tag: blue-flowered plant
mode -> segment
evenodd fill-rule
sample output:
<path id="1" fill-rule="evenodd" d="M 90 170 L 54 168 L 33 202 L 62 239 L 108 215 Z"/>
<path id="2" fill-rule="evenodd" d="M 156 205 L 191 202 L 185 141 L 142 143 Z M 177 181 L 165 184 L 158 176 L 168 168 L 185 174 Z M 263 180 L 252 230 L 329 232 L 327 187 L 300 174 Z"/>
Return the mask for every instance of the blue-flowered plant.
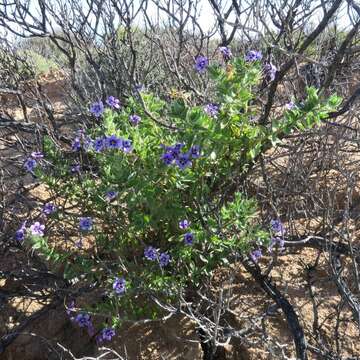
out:
<path id="1" fill-rule="evenodd" d="M 82 281 L 94 284 L 104 289 L 106 296 L 92 311 L 92 316 L 87 312 L 68 309 L 75 323 L 94 333 L 93 316 L 111 315 L 111 327 L 108 322 L 98 334 L 98 341 L 110 341 L 121 322 L 131 318 L 154 317 L 156 312 L 149 299 L 156 297 L 166 302 L 176 302 L 178 294 L 185 289 L 199 286 L 218 266 L 227 266 L 234 255 L 248 256 L 255 262 L 259 262 L 266 247 L 271 252 L 284 249 L 284 227 L 279 220 L 274 220 L 267 227 L 263 227 L 257 214 L 257 203 L 231 186 L 250 169 L 259 156 L 291 132 L 313 127 L 338 106 L 341 100 L 334 95 L 322 101 L 314 88 L 307 89 L 307 97 L 301 104 L 289 103 L 284 109 L 282 116 L 277 113 L 267 125 L 259 122 L 261 107 L 257 104 L 255 95 L 266 75 L 272 82 L 276 72 L 275 66 L 261 64 L 262 54 L 258 51 L 251 51 L 244 56 L 235 57 L 229 48 L 219 48 L 223 58 L 220 63 L 211 64 L 208 58 L 200 56 L 195 59 L 194 77 L 207 71 L 217 90 L 216 97 L 191 107 L 181 98 L 168 103 L 143 89 L 124 103 L 112 96 L 90 105 L 90 113 L 97 118 L 97 125 L 87 131 L 78 131 L 70 149 L 60 151 L 50 139 L 45 139 L 43 155 L 31 155 L 23 167 L 44 182 L 57 197 L 42 210 L 46 217 L 29 225 L 23 223 L 14 236 L 18 242 L 29 241 L 36 250 L 55 263 L 59 262 L 64 265 L 64 277 L 71 280 L 81 276 Z M 44 221 L 63 224 L 67 229 L 65 238 L 53 233 Z"/>

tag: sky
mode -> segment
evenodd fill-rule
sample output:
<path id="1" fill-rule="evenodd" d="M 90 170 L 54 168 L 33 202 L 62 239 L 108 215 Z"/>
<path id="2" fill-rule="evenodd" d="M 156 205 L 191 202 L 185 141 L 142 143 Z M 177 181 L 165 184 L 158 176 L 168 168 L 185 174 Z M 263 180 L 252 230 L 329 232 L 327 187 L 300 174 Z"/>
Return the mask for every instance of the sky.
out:
<path id="1" fill-rule="evenodd" d="M 198 22 L 204 31 L 211 31 L 213 27 L 216 20 L 215 14 L 208 0 L 199 0 L 199 6 L 200 10 L 198 13 Z M 350 24 L 349 19 L 346 12 L 346 6 L 342 6 L 343 8 L 339 15 L 337 19 L 337 23 L 340 28 L 347 28 Z M 151 18 L 156 20 L 158 13 L 155 3 L 153 1 L 149 0 L 149 4 L 147 8 L 147 15 Z M 323 11 L 319 10 L 314 13 L 310 22 L 314 25 L 318 23 L 322 16 L 322 12 Z M 32 12 L 37 13 L 38 11 L 38 4 L 37 0 L 30 0 L 30 8 Z M 140 26 L 144 20 L 142 14 L 138 14 L 137 22 Z M 166 14 L 162 13 L 160 18 L 164 22 L 167 18 Z M 270 29 L 275 29 L 270 20 L 266 22 L 269 24 Z M 262 24 L 258 23 L 255 27 L 261 31 Z M 314 0 L 311 5 L 316 5 L 321 0 Z M 228 21 L 233 22 L 236 18 L 230 16 Z M 166 2 L 162 0 L 159 0 L 162 5 Z M 256 23 L 256 17 L 251 20 Z M 141 0 L 135 0 L 134 4 L 139 3 L 137 2 Z M 230 30 L 229 25 L 224 27 Z M 229 2 L 229 0 L 222 0 L 225 2 Z M 5 33 L 0 31 L 0 35 Z M 83 1 L 85 5 L 85 0 L 78 0 Z M 344 0 L 344 5 L 347 3 Z M 188 25 L 191 25 L 190 21 Z M 184 0 L 184 2 L 188 2 Z"/>

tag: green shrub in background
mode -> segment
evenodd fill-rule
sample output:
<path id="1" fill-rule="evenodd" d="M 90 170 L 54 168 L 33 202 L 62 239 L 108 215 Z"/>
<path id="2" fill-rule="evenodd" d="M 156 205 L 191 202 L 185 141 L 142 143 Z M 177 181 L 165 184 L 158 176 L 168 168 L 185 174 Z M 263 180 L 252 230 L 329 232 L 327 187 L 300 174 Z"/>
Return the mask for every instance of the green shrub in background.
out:
<path id="1" fill-rule="evenodd" d="M 51 70 L 55 70 L 59 69 L 59 67 L 55 62 L 55 61 L 31 50 L 26 50 L 23 54 L 27 59 L 32 66 L 36 75 L 46 74 L 47 73 Z"/>

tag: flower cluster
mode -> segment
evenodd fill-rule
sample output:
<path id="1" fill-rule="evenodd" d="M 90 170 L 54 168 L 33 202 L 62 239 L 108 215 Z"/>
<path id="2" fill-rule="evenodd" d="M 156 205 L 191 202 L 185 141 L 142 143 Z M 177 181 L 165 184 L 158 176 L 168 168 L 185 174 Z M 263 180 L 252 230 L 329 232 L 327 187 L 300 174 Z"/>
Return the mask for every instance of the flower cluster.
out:
<path id="1" fill-rule="evenodd" d="M 220 49 L 219 50 L 223 57 L 224 61 L 227 61 L 231 59 L 232 57 L 232 53 L 230 48 L 223 46 L 218 48 Z"/>
<path id="2" fill-rule="evenodd" d="M 44 236 L 45 225 L 38 223 L 40 222 L 36 222 L 30 226 L 30 231 L 32 235 L 37 236 Z"/>
<path id="3" fill-rule="evenodd" d="M 88 332 L 89 336 L 93 336 L 95 332 L 95 330 L 92 322 L 91 317 L 88 313 L 80 313 L 74 317 L 73 320 L 78 326 L 82 328 L 86 328 Z"/>
<path id="4" fill-rule="evenodd" d="M 256 264 L 258 261 L 262 256 L 262 251 L 259 249 L 255 250 L 250 253 L 250 257 Z"/>
<path id="5" fill-rule="evenodd" d="M 124 151 L 122 152 L 128 153 L 132 151 L 132 144 L 131 140 L 121 138 L 114 135 L 99 137 L 93 140 L 88 137 L 77 137 L 73 140 L 72 145 L 72 151 L 79 151 L 83 147 L 86 151 L 92 149 L 96 151 L 96 152 L 100 152 L 108 149 L 110 150 L 114 150 L 118 149 Z M 79 172 L 79 168 L 77 164 L 74 164 L 71 170 L 73 174 Z"/>
<path id="6" fill-rule="evenodd" d="M 16 231 L 15 235 L 15 239 L 20 242 L 24 240 L 25 239 L 26 227 L 26 222 L 27 221 L 23 222 L 20 228 Z"/>
<path id="7" fill-rule="evenodd" d="M 24 167 L 28 172 L 33 173 L 34 169 L 37 167 L 38 163 L 37 161 L 43 158 L 45 156 L 40 152 L 32 152 L 30 157 L 25 160 Z"/>
<path id="8" fill-rule="evenodd" d="M 98 343 L 101 343 L 105 341 L 111 341 L 112 339 L 116 334 L 115 329 L 111 328 L 103 328 L 100 333 L 97 337 L 96 339 Z"/>
<path id="9" fill-rule="evenodd" d="M 80 168 L 81 168 L 79 164 L 73 164 L 70 169 L 70 170 L 72 174 L 76 174 L 80 173 Z"/>
<path id="10" fill-rule="evenodd" d="M 245 59 L 246 62 L 252 62 L 263 59 L 262 58 L 262 53 L 259 51 L 251 50 L 246 54 Z"/>
<path id="11" fill-rule="evenodd" d="M 194 236 L 193 233 L 189 232 L 188 232 L 184 234 L 184 237 L 183 235 L 185 245 L 190 246 L 192 245 L 194 240 Z"/>
<path id="12" fill-rule="evenodd" d="M 271 237 L 271 242 L 268 248 L 268 250 L 271 254 L 274 247 L 279 247 L 277 248 L 281 251 L 285 250 L 285 242 L 283 238 L 281 237 L 273 237 L 272 239 Z"/>
<path id="13" fill-rule="evenodd" d="M 291 101 L 285 105 L 286 109 L 288 110 L 292 110 L 296 108 L 296 104 L 292 101 Z"/>
<path id="14" fill-rule="evenodd" d="M 93 142 L 93 147 L 96 152 L 100 152 L 105 149 L 105 137 L 98 137 L 100 138 L 96 138 Z"/>
<path id="15" fill-rule="evenodd" d="M 126 289 L 126 281 L 122 276 L 121 278 L 115 277 L 115 279 L 113 283 L 113 289 L 117 295 L 122 295 L 125 293 Z"/>
<path id="16" fill-rule="evenodd" d="M 283 225 L 280 220 L 279 220 L 274 219 L 270 221 L 270 226 L 271 232 L 274 236 L 271 238 L 271 242 L 269 247 L 268 249 L 270 253 L 271 253 L 274 247 L 278 247 L 279 250 L 282 251 L 285 249 L 285 243 L 284 239 L 285 229 Z"/>
<path id="17" fill-rule="evenodd" d="M 108 190 L 110 191 L 107 191 L 105 196 L 107 201 L 110 202 L 114 200 L 118 195 L 118 192 L 113 190 Z"/>
<path id="18" fill-rule="evenodd" d="M 106 138 L 105 139 L 105 143 L 108 149 L 120 149 L 122 145 L 122 139 L 116 136 L 117 135 L 112 135 Z"/>
<path id="19" fill-rule="evenodd" d="M 106 101 L 107 105 L 111 107 L 113 109 L 120 109 L 121 105 L 120 106 L 120 101 L 119 99 L 114 97 L 115 96 L 109 96 L 107 100 Z"/>
<path id="20" fill-rule="evenodd" d="M 270 221 L 270 228 L 271 232 L 274 236 L 271 239 L 270 245 L 269 245 L 268 249 L 267 249 L 270 254 L 273 252 L 273 248 L 275 247 L 282 251 L 285 249 L 285 244 L 284 237 L 285 231 L 284 226 L 280 220 L 274 219 Z M 261 249 L 257 249 L 250 252 L 250 257 L 254 262 L 258 262 L 258 260 L 262 257 L 262 253 Z"/>
<path id="21" fill-rule="evenodd" d="M 81 231 L 88 231 L 92 230 L 93 222 L 92 218 L 88 217 L 81 217 L 79 223 L 79 227 Z"/>
<path id="22" fill-rule="evenodd" d="M 75 301 L 71 301 L 67 306 L 66 308 L 66 312 L 70 319 L 74 323 L 81 328 L 85 328 L 88 332 L 89 336 L 93 336 L 95 334 L 95 330 L 90 314 L 83 312 L 76 314 L 75 305 Z"/>
<path id="23" fill-rule="evenodd" d="M 195 238 L 193 233 L 191 232 L 186 232 L 183 236 L 184 244 L 188 246 L 191 246 L 193 243 Z M 185 230 L 190 227 L 190 222 L 186 219 L 179 221 L 179 227 L 181 230 Z"/>
<path id="24" fill-rule="evenodd" d="M 102 101 L 100 101 L 92 104 L 90 108 L 90 113 L 91 113 L 96 117 L 98 118 L 99 117 L 103 114 L 104 110 L 104 105 Z"/>
<path id="25" fill-rule="evenodd" d="M 204 107 L 204 111 L 211 117 L 216 118 L 219 112 L 219 105 L 213 103 L 209 103 Z"/>
<path id="26" fill-rule="evenodd" d="M 179 228 L 183 230 L 188 228 L 190 226 L 190 222 L 186 219 L 182 220 L 179 223 Z"/>
<path id="27" fill-rule="evenodd" d="M 74 320 L 74 317 L 72 316 L 75 311 L 75 302 L 74 300 L 72 301 L 67 305 L 66 310 L 67 315 L 70 317 L 70 320 Z"/>
<path id="28" fill-rule="evenodd" d="M 83 129 L 79 129 L 76 133 L 76 135 L 73 141 L 71 146 L 72 150 L 76 152 L 81 150 L 82 147 L 85 151 L 86 151 L 90 149 L 92 145 L 92 141 L 91 138 L 85 135 L 85 130 Z"/>
<path id="29" fill-rule="evenodd" d="M 191 159 L 196 159 L 200 157 L 200 147 L 197 145 L 192 146 L 189 151 L 185 153 L 181 152 L 181 151 L 185 144 L 178 143 L 173 146 L 162 146 L 165 150 L 165 154 L 162 154 L 161 158 L 166 165 L 170 165 L 174 163 L 182 170 L 192 165 Z"/>
<path id="30" fill-rule="evenodd" d="M 170 255 L 166 253 L 160 253 L 159 258 L 159 263 L 160 267 L 164 267 L 168 265 L 170 261 Z"/>
<path id="31" fill-rule="evenodd" d="M 54 213 L 57 209 L 55 205 L 51 203 L 46 203 L 43 208 L 43 213 L 46 215 L 50 215 Z"/>
<path id="32" fill-rule="evenodd" d="M 41 224 L 40 222 L 36 221 L 36 222 L 32 224 L 29 228 L 29 232 L 34 236 L 40 236 L 40 237 L 44 236 L 45 225 Z M 20 242 L 24 240 L 26 235 L 27 230 L 26 227 L 26 220 L 16 232 L 15 235 L 15 240 L 19 241 Z"/>
<path id="33" fill-rule="evenodd" d="M 151 246 L 149 246 L 145 248 L 144 252 L 144 256 L 147 260 L 154 261 L 158 260 L 159 262 L 160 267 L 164 267 L 168 265 L 171 259 L 169 254 L 165 253 L 161 253 L 159 254 L 158 250 Z"/>
<path id="34" fill-rule="evenodd" d="M 109 135 L 111 136 L 97 138 L 92 142 L 92 146 L 93 148 L 96 152 L 100 152 L 108 149 L 111 150 L 121 150 L 126 153 L 128 153 L 132 151 L 132 144 L 131 140 L 125 139 L 118 137 L 115 135 Z"/>
<path id="35" fill-rule="evenodd" d="M 203 73 L 207 69 L 209 65 L 209 61 L 207 57 L 202 56 L 198 56 L 195 60 L 195 68 L 199 73 Z"/>
<path id="36" fill-rule="evenodd" d="M 285 232 L 284 227 L 280 220 L 276 220 L 274 219 L 270 221 L 270 227 L 272 232 L 277 235 L 284 235 Z"/>
<path id="37" fill-rule="evenodd" d="M 74 319 L 74 320 L 78 325 L 80 327 L 87 327 L 89 326 L 91 322 L 91 318 L 89 314 L 85 313 L 79 313 Z"/>
<path id="38" fill-rule="evenodd" d="M 134 114 L 129 116 L 129 120 L 134 126 L 138 125 L 141 120 L 141 117 L 138 115 Z"/>
<path id="39" fill-rule="evenodd" d="M 145 248 L 144 253 L 144 257 L 149 260 L 151 261 L 155 261 L 156 260 L 158 256 L 158 252 L 154 247 L 150 246 L 149 246 Z"/>
<path id="40" fill-rule="evenodd" d="M 102 115 L 105 109 L 104 103 L 101 101 L 100 101 L 93 103 L 90 107 L 90 113 L 94 115 L 94 116 L 98 118 L 99 117 Z M 113 96 L 109 96 L 106 101 L 106 103 L 110 108 L 115 109 L 119 109 L 121 108 L 120 101 L 119 99 Z"/>
<path id="41" fill-rule="evenodd" d="M 73 141 L 71 147 L 73 151 L 79 151 L 81 148 L 81 142 L 79 137 L 76 137 Z"/>

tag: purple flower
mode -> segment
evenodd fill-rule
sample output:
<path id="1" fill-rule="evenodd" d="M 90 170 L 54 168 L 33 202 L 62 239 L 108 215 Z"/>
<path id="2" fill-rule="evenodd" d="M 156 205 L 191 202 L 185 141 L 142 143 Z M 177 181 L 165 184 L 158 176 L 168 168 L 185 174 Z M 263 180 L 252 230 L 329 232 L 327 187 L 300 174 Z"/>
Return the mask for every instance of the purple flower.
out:
<path id="1" fill-rule="evenodd" d="M 160 267 L 164 267 L 168 265 L 170 261 L 170 255 L 169 255 L 166 253 L 161 253 L 159 257 L 159 263 Z"/>
<path id="2" fill-rule="evenodd" d="M 166 148 L 166 151 L 172 154 L 175 160 L 176 159 L 180 156 L 181 150 L 185 145 L 182 143 L 177 143 L 173 146 L 169 147 Z"/>
<path id="3" fill-rule="evenodd" d="M 104 105 L 102 101 L 100 101 L 92 104 L 90 108 L 90 112 L 96 117 L 100 117 L 103 114 L 104 110 Z"/>
<path id="4" fill-rule="evenodd" d="M 74 319 L 74 320 L 78 325 L 80 327 L 88 327 L 92 325 L 91 320 L 91 318 L 89 314 L 85 313 L 79 313 Z"/>
<path id="5" fill-rule="evenodd" d="M 196 159 L 200 157 L 200 147 L 199 145 L 195 145 L 191 147 L 189 152 L 190 156 L 194 159 Z"/>
<path id="6" fill-rule="evenodd" d="M 25 231 L 22 229 L 20 229 L 16 231 L 15 235 L 15 239 L 20 242 L 22 242 L 25 238 Z"/>
<path id="7" fill-rule="evenodd" d="M 198 56 L 195 60 L 195 68 L 199 73 L 203 73 L 207 68 L 209 65 L 209 61 L 207 57 L 202 56 Z"/>
<path id="8" fill-rule="evenodd" d="M 177 156 L 178 154 L 179 156 L 181 149 L 186 145 L 183 143 L 177 143 L 172 147 L 170 147 L 170 149 L 173 153 L 173 154 Z"/>
<path id="9" fill-rule="evenodd" d="M 121 145 L 122 150 L 126 153 L 128 153 L 132 151 L 132 144 L 131 140 L 123 140 L 122 143 L 122 147 Z"/>
<path id="10" fill-rule="evenodd" d="M 82 239 L 80 238 L 79 240 L 75 242 L 75 246 L 79 249 L 81 249 L 83 245 Z"/>
<path id="11" fill-rule="evenodd" d="M 113 288 L 116 294 L 120 295 L 124 294 L 124 293 L 126 289 L 126 281 L 122 276 L 121 278 L 115 277 L 114 283 L 113 284 Z"/>
<path id="12" fill-rule="evenodd" d="M 18 229 L 15 234 L 15 239 L 20 242 L 22 242 L 25 238 L 25 229 Z"/>
<path id="13" fill-rule="evenodd" d="M 149 260 L 151 261 L 155 261 L 156 260 L 158 256 L 158 252 L 154 247 L 150 246 L 149 246 L 145 248 L 144 253 L 144 257 Z"/>
<path id="14" fill-rule="evenodd" d="M 86 136 L 84 139 L 83 144 L 83 148 L 84 146 L 85 151 L 89 151 L 92 147 L 93 145 L 93 141 L 90 137 Z"/>
<path id="15" fill-rule="evenodd" d="M 81 148 L 81 142 L 79 138 L 77 136 L 72 143 L 72 150 L 75 151 L 79 151 Z"/>
<path id="16" fill-rule="evenodd" d="M 141 92 L 145 90 L 145 86 L 142 84 L 137 84 L 134 86 L 134 90 L 137 92 Z"/>
<path id="17" fill-rule="evenodd" d="M 276 75 L 277 69 L 272 63 L 268 63 L 264 65 L 264 71 L 266 76 L 269 81 L 273 81 L 274 80 Z"/>
<path id="18" fill-rule="evenodd" d="M 176 163 L 181 170 L 183 170 L 188 167 L 190 167 L 192 164 L 192 162 L 191 162 L 188 154 L 180 154 L 176 160 Z"/>
<path id="19" fill-rule="evenodd" d="M 34 172 L 32 171 L 36 168 L 37 164 L 36 160 L 32 158 L 28 158 L 25 162 L 24 165 L 25 169 L 29 172 Z"/>
<path id="20" fill-rule="evenodd" d="M 250 256 L 252 260 L 256 263 L 258 262 L 258 261 L 262 256 L 262 252 L 259 248 L 258 250 L 255 250 L 250 253 Z"/>
<path id="21" fill-rule="evenodd" d="M 190 222 L 188 220 L 184 219 L 183 221 L 182 219 L 179 223 L 179 228 L 183 230 L 188 228 L 190 226 Z"/>
<path id="22" fill-rule="evenodd" d="M 111 202 L 113 200 L 117 197 L 118 194 L 119 193 L 113 190 L 110 190 L 106 192 L 106 197 L 107 201 Z"/>
<path id="23" fill-rule="evenodd" d="M 122 146 L 122 142 L 123 142 L 121 138 L 119 138 L 115 135 L 112 135 L 106 138 L 106 144 L 108 148 L 113 149 L 120 149 Z"/>
<path id="24" fill-rule="evenodd" d="M 97 341 L 100 342 L 107 341 L 111 341 L 112 339 L 116 334 L 114 329 L 112 328 L 106 328 L 102 329 L 98 337 L 97 336 Z"/>
<path id="25" fill-rule="evenodd" d="M 185 245 L 190 246 L 193 244 L 194 239 L 194 235 L 190 232 L 189 232 L 185 234 L 184 235 L 184 241 Z"/>
<path id="26" fill-rule="evenodd" d="M 66 309 L 66 313 L 70 316 L 74 311 L 75 313 L 75 301 L 73 300 L 67 305 Z"/>
<path id="27" fill-rule="evenodd" d="M 141 120 L 141 117 L 139 115 L 133 114 L 135 115 L 130 115 L 129 117 L 129 121 L 134 125 L 138 125 Z"/>
<path id="28" fill-rule="evenodd" d="M 204 107 L 204 111 L 210 116 L 216 118 L 219 112 L 219 106 L 217 104 L 209 103 Z"/>
<path id="29" fill-rule="evenodd" d="M 94 144 L 93 145 L 96 152 L 100 152 L 104 149 L 105 145 L 105 142 L 103 137 L 99 137 L 94 140 Z"/>
<path id="30" fill-rule="evenodd" d="M 114 97 L 115 96 L 109 96 L 107 100 L 106 99 L 106 103 L 112 108 L 115 109 L 119 109 L 120 107 L 120 101 L 119 99 Z"/>
<path id="31" fill-rule="evenodd" d="M 159 146 L 165 149 L 165 152 L 172 153 L 175 157 L 179 155 L 181 151 L 181 149 L 186 145 L 183 143 L 176 143 L 175 145 L 171 146 L 166 146 L 163 144 L 162 144 Z"/>
<path id="32" fill-rule="evenodd" d="M 161 156 L 161 158 L 165 164 L 166 165 L 170 165 L 174 161 L 174 157 L 172 153 L 167 152 L 165 153 Z"/>
<path id="33" fill-rule="evenodd" d="M 25 238 L 26 224 L 26 220 L 16 232 L 15 235 L 15 239 L 18 241 L 22 242 Z"/>
<path id="34" fill-rule="evenodd" d="M 294 102 L 291 101 L 285 105 L 286 109 L 289 110 L 294 110 L 292 109 L 296 108 L 296 106 Z"/>
<path id="35" fill-rule="evenodd" d="M 32 152 L 31 155 L 31 157 L 37 160 L 40 159 L 42 159 L 44 156 L 42 152 Z"/>
<path id="36" fill-rule="evenodd" d="M 80 166 L 79 164 L 76 164 L 72 165 L 71 169 L 71 173 L 76 174 L 74 173 L 79 173 L 80 171 Z"/>
<path id="37" fill-rule="evenodd" d="M 191 165 L 191 162 L 188 154 L 181 154 L 181 150 L 185 145 L 182 143 L 177 143 L 173 146 L 166 146 L 162 144 L 161 147 L 165 148 L 165 152 L 161 157 L 161 158 L 167 166 L 168 165 L 172 164 L 175 159 L 177 164 L 182 170 L 186 167 Z"/>
<path id="38" fill-rule="evenodd" d="M 56 207 L 55 205 L 51 203 L 48 203 L 44 205 L 43 209 L 43 213 L 47 215 L 49 215 L 55 212 L 56 211 Z"/>
<path id="39" fill-rule="evenodd" d="M 43 236 L 44 234 L 45 225 L 38 223 L 40 222 L 36 222 L 30 226 L 30 230 L 32 234 L 32 235 L 37 236 Z"/>
<path id="40" fill-rule="evenodd" d="M 281 234 L 282 236 L 284 233 L 284 227 L 280 220 L 276 220 L 274 219 L 270 221 L 270 224 L 272 232 L 279 235 Z"/>
<path id="41" fill-rule="evenodd" d="M 245 61 L 250 62 L 251 62 L 263 59 L 262 58 L 262 55 L 260 51 L 250 50 L 245 57 Z"/>
<path id="42" fill-rule="evenodd" d="M 222 55 L 224 60 L 226 61 L 230 60 L 232 56 L 232 52 L 231 52 L 230 48 L 223 46 L 218 48 L 220 49 L 219 50 Z"/>
<path id="43" fill-rule="evenodd" d="M 79 224 L 80 230 L 85 231 L 89 231 L 91 230 L 93 225 L 93 221 L 92 218 L 88 217 L 82 217 L 84 218 L 80 218 Z"/>
<path id="44" fill-rule="evenodd" d="M 273 237 L 275 238 L 271 238 L 271 243 L 268 249 L 268 250 L 271 254 L 273 247 L 278 246 L 280 251 L 283 251 L 285 248 L 285 242 L 283 238 L 277 237 Z"/>

